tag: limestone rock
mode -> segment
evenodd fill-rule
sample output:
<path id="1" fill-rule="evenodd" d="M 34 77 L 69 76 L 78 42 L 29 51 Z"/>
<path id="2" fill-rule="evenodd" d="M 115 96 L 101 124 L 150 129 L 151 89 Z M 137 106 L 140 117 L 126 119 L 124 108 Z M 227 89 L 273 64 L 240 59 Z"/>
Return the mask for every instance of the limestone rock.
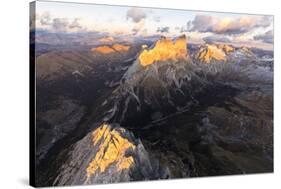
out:
<path id="1" fill-rule="evenodd" d="M 186 45 L 187 45 L 186 38 L 184 35 L 174 41 L 170 39 L 164 37 L 156 42 L 155 46 L 151 49 L 144 49 L 142 53 L 139 56 L 140 63 L 142 66 L 146 66 L 156 62 L 163 61 L 169 61 L 167 60 L 176 61 L 185 60 L 187 59 L 188 51 Z"/>
<path id="2" fill-rule="evenodd" d="M 89 184 L 106 183 L 125 182 L 133 180 L 143 180 L 163 178 L 169 177 L 169 170 L 161 168 L 157 162 L 157 160 L 152 160 L 140 140 L 136 139 L 133 134 L 123 128 L 115 125 L 104 124 L 86 136 L 76 144 L 65 162 L 61 167 L 60 172 L 53 185 L 74 185 Z"/>

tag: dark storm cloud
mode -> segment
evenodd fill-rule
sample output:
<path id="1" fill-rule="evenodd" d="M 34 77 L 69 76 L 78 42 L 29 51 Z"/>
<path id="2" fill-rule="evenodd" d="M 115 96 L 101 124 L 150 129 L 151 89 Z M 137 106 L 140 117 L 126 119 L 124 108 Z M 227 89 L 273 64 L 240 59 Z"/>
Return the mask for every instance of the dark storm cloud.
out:
<path id="1" fill-rule="evenodd" d="M 168 33 L 170 28 L 167 26 L 163 27 L 159 27 L 157 28 L 157 32 L 164 33 Z"/>
<path id="2" fill-rule="evenodd" d="M 265 33 L 261 35 L 258 35 L 254 36 L 255 41 L 256 40 L 260 40 L 266 43 L 273 43 L 273 31 L 271 30 L 269 31 L 268 31 Z"/>
<path id="3" fill-rule="evenodd" d="M 269 27 L 272 21 L 270 16 L 243 16 L 238 18 L 220 17 L 205 15 L 197 15 L 192 22 L 192 27 L 191 25 L 190 31 L 207 32 L 211 32 L 219 34 L 227 34 L 231 35 L 242 34 L 250 31 L 254 29 L 254 28 L 263 27 Z"/>
<path id="4" fill-rule="evenodd" d="M 137 8 L 133 7 L 135 8 L 130 8 L 127 12 L 127 19 L 131 19 L 130 18 L 134 21 L 133 22 L 137 23 L 141 21 L 141 20 L 146 18 L 146 14 L 145 13 L 142 9 Z"/>
<path id="5" fill-rule="evenodd" d="M 228 38 L 223 36 L 213 35 L 211 36 L 209 36 L 202 39 L 207 43 L 214 43 L 218 42 L 225 43 L 229 43 L 232 41 Z"/>

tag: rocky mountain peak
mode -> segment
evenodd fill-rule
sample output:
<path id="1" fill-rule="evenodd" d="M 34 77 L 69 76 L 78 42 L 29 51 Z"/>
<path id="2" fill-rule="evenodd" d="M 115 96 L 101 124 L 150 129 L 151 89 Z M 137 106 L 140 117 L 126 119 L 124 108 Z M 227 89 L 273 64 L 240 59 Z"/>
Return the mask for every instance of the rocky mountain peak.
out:
<path id="1" fill-rule="evenodd" d="M 216 46 L 220 49 L 221 49 L 227 54 L 234 51 L 235 49 L 232 45 L 224 44 L 219 44 Z"/>
<path id="2" fill-rule="evenodd" d="M 133 134 L 117 124 L 103 124 L 87 135 L 76 144 L 70 152 L 70 155 L 62 166 L 54 183 L 56 185 L 75 185 L 99 183 L 127 182 L 133 180 L 142 180 L 147 178 L 152 175 L 156 178 L 161 178 L 169 176 L 169 170 L 166 168 L 159 167 L 159 163 L 154 162 L 157 160 L 151 158 L 140 140 L 135 138 Z"/>
<path id="3" fill-rule="evenodd" d="M 119 44 L 115 44 L 111 46 L 106 45 L 95 47 L 91 49 L 92 52 L 96 52 L 104 54 L 108 54 L 116 52 L 127 52 L 130 48 L 130 46 Z"/>
<path id="4" fill-rule="evenodd" d="M 112 47 L 114 50 L 119 52 L 124 51 L 125 52 L 129 50 L 130 48 L 130 46 L 119 44 L 114 44 Z"/>
<path id="5" fill-rule="evenodd" d="M 119 131 L 111 128 L 111 126 L 104 124 L 101 126 L 92 133 L 92 140 L 93 144 L 99 146 L 98 150 L 95 156 L 89 164 L 86 170 L 87 172 L 87 179 L 90 179 L 92 175 L 96 174 L 98 172 L 102 173 L 109 168 L 110 165 L 115 164 L 116 168 L 115 171 L 121 171 L 130 168 L 134 164 L 134 160 L 132 156 L 126 156 L 125 154 L 127 150 L 135 150 L 136 146 L 131 142 L 120 134 L 125 131 L 121 127 Z"/>
<path id="6" fill-rule="evenodd" d="M 209 64 L 210 63 L 214 60 L 215 61 L 221 61 L 225 62 L 226 60 L 226 55 L 222 47 L 222 49 L 215 45 L 211 44 L 207 44 L 207 45 L 200 48 L 198 53 L 197 53 L 195 58 L 201 62 Z"/>
<path id="7" fill-rule="evenodd" d="M 104 37 L 100 39 L 99 38 L 99 42 L 105 43 L 109 43 L 115 41 L 115 38 L 114 38 L 110 36 L 106 37 Z"/>
<path id="8" fill-rule="evenodd" d="M 139 61 L 142 66 L 146 66 L 160 61 L 166 61 L 170 60 L 175 61 L 186 60 L 188 55 L 188 51 L 186 45 L 187 43 L 185 35 L 183 35 L 173 41 L 174 40 L 164 37 L 163 37 L 155 43 L 155 45 L 150 49 L 144 49 L 140 55 L 139 56 Z"/>
<path id="9" fill-rule="evenodd" d="M 242 49 L 241 50 L 245 53 L 251 55 L 249 54 L 253 54 L 249 48 L 244 46 L 240 48 Z"/>

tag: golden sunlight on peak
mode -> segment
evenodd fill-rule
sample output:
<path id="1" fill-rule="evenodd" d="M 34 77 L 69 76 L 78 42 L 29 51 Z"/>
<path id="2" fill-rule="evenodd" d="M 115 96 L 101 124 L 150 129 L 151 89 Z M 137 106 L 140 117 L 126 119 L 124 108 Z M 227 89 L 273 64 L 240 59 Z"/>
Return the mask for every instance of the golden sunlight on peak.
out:
<path id="1" fill-rule="evenodd" d="M 119 52 L 124 51 L 128 51 L 130 47 L 130 46 L 123 45 L 119 44 L 114 44 L 112 47 L 113 49 Z"/>
<path id="2" fill-rule="evenodd" d="M 113 42 L 115 39 L 112 37 L 106 37 L 99 39 L 99 42 L 105 42 L 103 43 Z"/>
<path id="3" fill-rule="evenodd" d="M 132 149 L 133 151 L 136 147 L 135 145 L 125 138 L 121 136 L 120 131 L 115 129 L 112 129 L 110 125 L 104 124 L 101 126 L 92 133 L 93 145 L 98 145 L 98 150 L 95 156 L 89 164 L 86 170 L 88 179 L 94 174 L 98 171 L 101 173 L 114 164 L 117 171 L 121 171 L 125 169 L 129 169 L 134 163 L 134 158 L 125 154 L 127 150 Z"/>
<path id="4" fill-rule="evenodd" d="M 201 48 L 198 53 L 197 52 L 196 58 L 202 62 L 207 63 L 207 64 L 211 63 L 211 60 L 224 61 L 225 63 L 226 59 L 226 55 L 224 51 L 216 46 L 217 45 L 213 45 L 207 44 L 205 48 Z"/>
<path id="5" fill-rule="evenodd" d="M 144 48 L 143 52 L 139 55 L 139 59 L 140 63 L 142 66 L 146 66 L 151 64 L 155 62 L 172 60 L 173 61 L 185 60 L 187 59 L 187 55 L 186 38 L 185 36 L 180 37 L 174 41 L 172 39 L 164 38 L 161 39 L 157 41 L 155 45 L 152 49 L 148 49 Z"/>
<path id="6" fill-rule="evenodd" d="M 127 52 L 129 50 L 130 46 L 128 46 L 120 44 L 114 44 L 113 46 L 109 46 L 105 45 L 96 47 L 91 49 L 92 52 L 98 52 L 103 54 L 107 54 L 117 52 Z"/>
<path id="7" fill-rule="evenodd" d="M 230 45 L 224 44 L 218 44 L 217 46 L 218 48 L 223 50 L 225 53 L 229 53 L 234 51 L 236 49 Z"/>
<path id="8" fill-rule="evenodd" d="M 115 50 L 108 46 L 98 46 L 100 47 L 92 48 L 91 51 L 94 52 L 98 52 L 103 54 L 107 54 L 115 52 Z"/>
<path id="9" fill-rule="evenodd" d="M 241 48 L 244 52 L 251 53 L 250 49 L 244 46 Z"/>

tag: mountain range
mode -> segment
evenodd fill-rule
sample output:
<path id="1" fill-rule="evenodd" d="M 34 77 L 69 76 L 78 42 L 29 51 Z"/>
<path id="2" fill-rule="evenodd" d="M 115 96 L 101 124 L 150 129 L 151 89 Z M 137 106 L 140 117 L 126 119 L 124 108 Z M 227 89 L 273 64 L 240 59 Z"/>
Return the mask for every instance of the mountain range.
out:
<path id="1" fill-rule="evenodd" d="M 130 181 L 234 174 L 268 172 L 273 171 L 273 107 L 273 57 L 270 52 L 225 44 L 189 44 L 185 35 L 173 39 L 161 37 L 155 41 L 143 40 L 131 42 L 114 42 L 117 39 L 101 37 L 100 43 L 93 46 L 85 46 L 79 50 L 71 49 L 52 50 L 38 54 L 36 58 L 37 116 L 37 134 L 38 138 L 37 153 L 38 177 L 36 181 L 40 186 L 55 185 L 105 183 Z"/>

